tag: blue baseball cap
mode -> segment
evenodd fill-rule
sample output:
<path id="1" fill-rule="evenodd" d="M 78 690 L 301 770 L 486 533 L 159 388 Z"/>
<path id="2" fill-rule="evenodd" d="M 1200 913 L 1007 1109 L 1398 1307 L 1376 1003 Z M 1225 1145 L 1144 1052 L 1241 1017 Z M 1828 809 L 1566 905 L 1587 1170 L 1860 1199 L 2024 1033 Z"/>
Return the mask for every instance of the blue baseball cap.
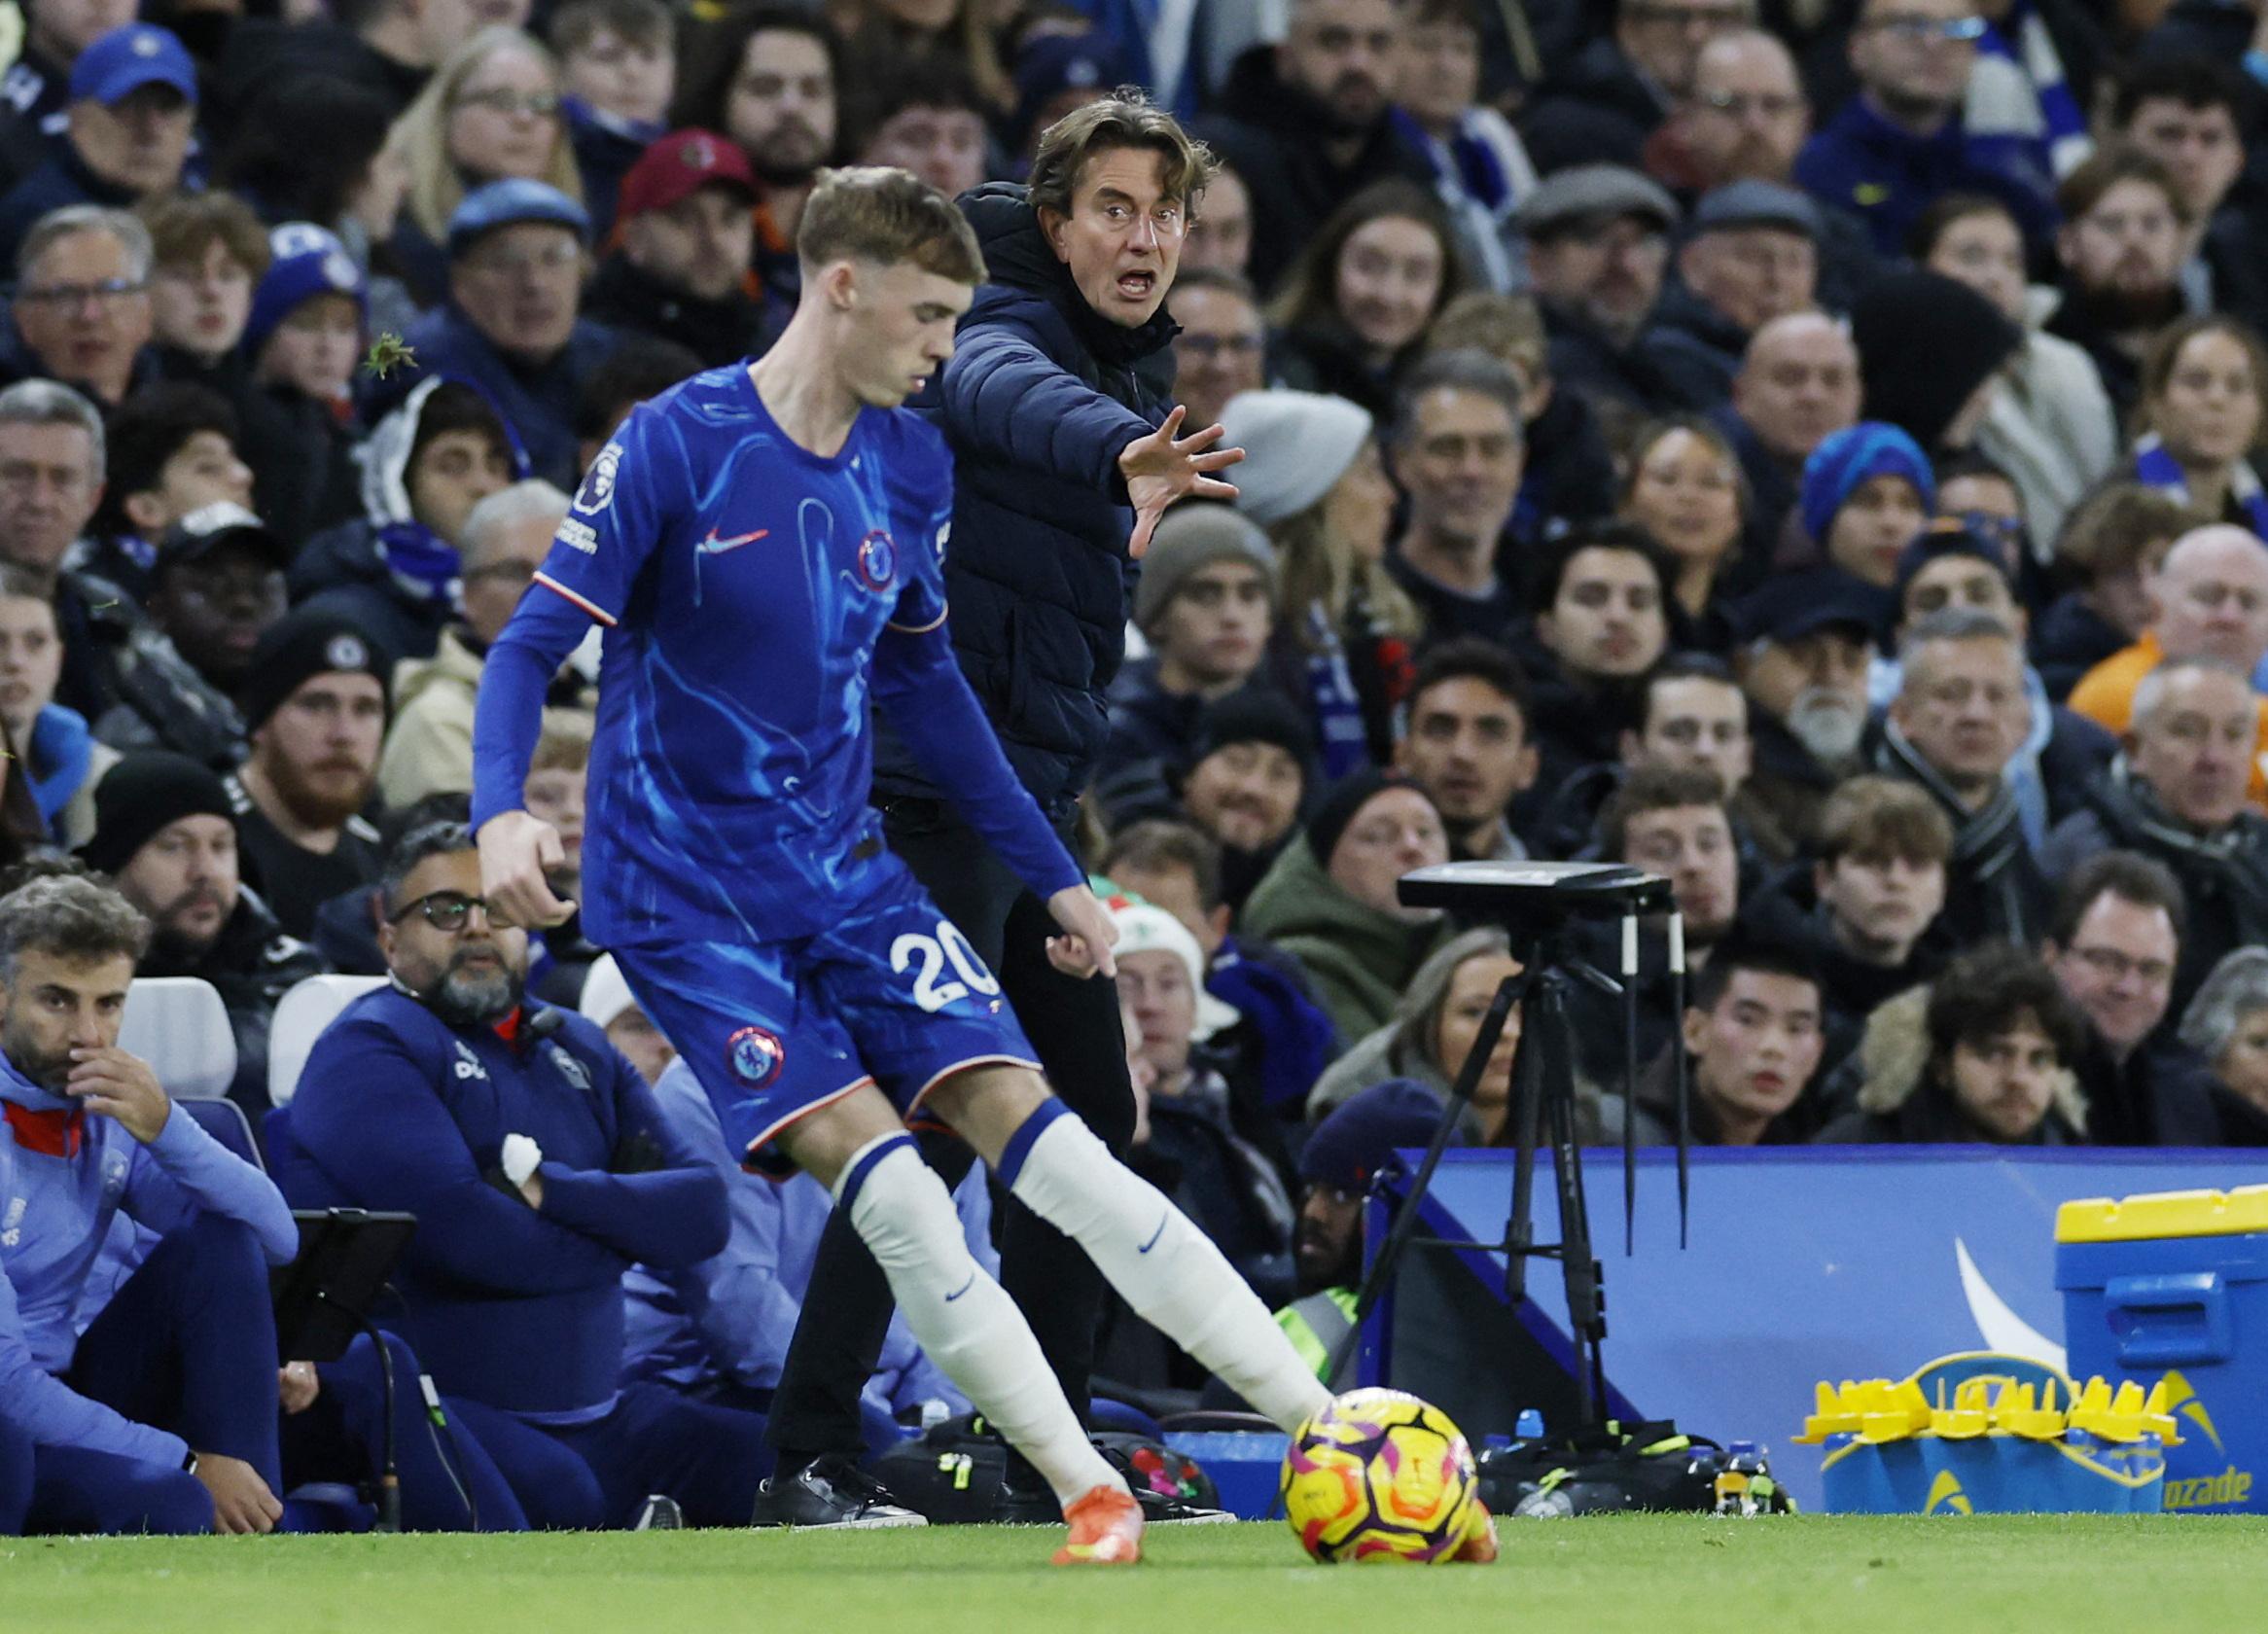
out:
<path id="1" fill-rule="evenodd" d="M 464 254 L 478 238 L 499 228 L 521 223 L 543 223 L 571 229 L 587 245 L 591 231 L 590 219 L 582 205 L 561 191 L 546 184 L 521 177 L 488 183 L 468 194 L 449 218 L 446 246 L 451 259 Z"/>
<path id="2" fill-rule="evenodd" d="M 350 298 L 368 322 L 368 292 L 360 269 L 337 235 L 314 224 L 296 222 L 277 226 L 269 235 L 271 265 L 255 289 L 242 340 L 243 355 L 256 360 L 269 338 L 294 310 L 316 297 L 334 294 Z"/>
<path id="3" fill-rule="evenodd" d="M 179 90 L 194 106 L 198 98 L 195 65 L 184 46 L 170 30 L 146 23 L 132 23 L 102 35 L 81 52 L 69 74 L 68 96 L 71 101 L 95 100 L 109 107 L 145 86 L 159 83 Z"/>

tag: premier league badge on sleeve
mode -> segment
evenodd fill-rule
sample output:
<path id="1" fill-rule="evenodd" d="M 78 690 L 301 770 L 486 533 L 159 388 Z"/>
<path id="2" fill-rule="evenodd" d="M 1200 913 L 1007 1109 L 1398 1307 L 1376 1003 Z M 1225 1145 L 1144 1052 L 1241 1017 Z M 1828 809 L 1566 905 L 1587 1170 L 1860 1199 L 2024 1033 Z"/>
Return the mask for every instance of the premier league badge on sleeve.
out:
<path id="1" fill-rule="evenodd" d="M 784 1064 L 784 1046 L 776 1035 L 761 1026 L 744 1026 L 730 1035 L 726 1047 L 728 1064 L 735 1077 L 752 1088 L 766 1088 L 776 1080 Z"/>
<path id="2" fill-rule="evenodd" d="M 596 515 L 606 510 L 614 498 L 620 462 L 622 454 L 620 444 L 610 441 L 597 455 L 585 476 L 573 503 L 574 510 L 585 515 Z"/>

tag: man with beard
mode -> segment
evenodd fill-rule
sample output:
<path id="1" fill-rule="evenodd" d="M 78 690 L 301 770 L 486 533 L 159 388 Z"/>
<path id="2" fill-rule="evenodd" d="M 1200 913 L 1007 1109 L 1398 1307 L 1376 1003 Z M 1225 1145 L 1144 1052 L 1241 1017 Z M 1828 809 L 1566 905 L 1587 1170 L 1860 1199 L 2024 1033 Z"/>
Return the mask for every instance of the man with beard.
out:
<path id="1" fill-rule="evenodd" d="M 241 700 L 251 745 L 250 758 L 226 780 L 249 868 L 286 932 L 305 938 L 322 904 L 377 878 L 382 861 L 377 832 L 362 815 L 373 791 L 388 708 L 386 677 L 378 653 L 349 621 L 302 608 L 270 626 L 255 650 Z"/>
<path id="2" fill-rule="evenodd" d="M 1396 765 L 1410 774 L 1435 802 L 1450 833 L 1452 856 L 1459 860 L 1518 861 L 1529 852 L 1510 828 L 1506 814 L 1536 777 L 1538 754 L 1528 739 L 1525 677 L 1504 647 L 1469 637 L 1433 646 L 1419 665 L 1405 706 L 1405 730 L 1396 749 Z"/>
<path id="3" fill-rule="evenodd" d="M 257 1125 L 268 1108 L 267 1048 L 273 1009 L 291 985 L 327 968 L 317 952 L 283 932 L 262 898 L 241 882 L 237 824 L 227 786 L 218 774 L 189 758 L 161 750 L 128 754 L 105 773 L 94 794 L 95 832 L 79 853 L 88 866 L 112 875 L 127 901 L 152 921 L 151 940 L 135 970 L 139 977 L 195 977 L 210 982 L 221 994 L 236 1043 L 237 1071 L 228 1093 Z"/>
<path id="4" fill-rule="evenodd" d="M 2149 55 L 2120 77 L 2110 112 L 2110 126 L 2122 140 L 2162 163 L 2180 191 L 2189 218 L 2188 253 L 2179 276 L 2190 310 L 2231 312 L 2257 329 L 2268 320 L 2268 245 L 2255 190 L 2240 183 L 2247 168 L 2245 133 L 2250 113 L 2246 79 L 2232 65 L 2204 54 Z"/>
<path id="5" fill-rule="evenodd" d="M 1752 337 L 1731 385 L 1730 405 L 1717 415 L 1729 432 L 1751 492 L 1743 548 L 1752 560 L 1767 560 L 1778 546 L 1787 517 L 1799 502 L 1804 465 L 1822 441 L 1858 423 L 1862 397 L 1861 363 L 1846 323 L 1820 312 L 1801 312 L 1766 321 Z"/>
<path id="6" fill-rule="evenodd" d="M 1922 618 L 1903 637 L 1901 685 L 1888 711 L 1873 756 L 1875 770 L 1918 784 L 1934 799 L 1956 830 L 1943 921 L 1959 946 L 1997 940 L 2029 945 L 2043 927 L 2049 906 L 2048 889 L 2025 834 L 2006 767 L 2029 728 L 2021 648 L 2013 629 L 1993 614 L 1972 608 L 1952 608 Z"/>
<path id="7" fill-rule="evenodd" d="M 601 264 L 585 302 L 585 314 L 620 332 L 641 333 L 685 345 L 707 367 L 721 367 L 762 349 L 766 309 L 742 287 L 754 252 L 756 181 L 740 149 L 706 130 L 686 130 L 669 134 L 651 145 L 625 175 L 617 198 L 620 247 Z"/>
<path id="8" fill-rule="evenodd" d="M 148 1064 L 117 1048 L 127 992 L 150 927 L 117 892 L 87 876 L 36 877 L 0 901 L 0 1195 L 9 1198 L 0 1254 L 0 1439 L 31 1441 L 30 1526 L 41 1532 L 268 1533 L 281 1517 L 277 1347 L 266 1273 L 298 1253 L 299 1235 L 281 1194 L 261 1171 L 224 1149 L 170 1101 Z M 102 1248 L 122 1220 L 155 1240 L 130 1276 L 117 1283 Z"/>
<path id="9" fill-rule="evenodd" d="M 434 1380 L 501 1469 L 537 1527 L 621 1527 L 665 1497 L 694 1525 L 746 1525 L 762 1467 L 762 1421 L 755 1415 L 694 1402 L 652 1381 L 621 1382 L 624 1271 L 634 1262 L 676 1271 L 716 1254 L 727 1241 L 727 1197 L 718 1175 L 679 1142 L 633 1065 L 584 1016 L 523 1002 L 529 933 L 489 919 L 474 839 L 461 823 L 433 823 L 408 834 L 387 860 L 379 938 L 392 984 L 354 1001 L 316 1042 L 289 1113 L 288 1138 L 301 1157 L 287 1174 L 299 1203 L 414 1212 L 420 1223 L 415 1248 L 395 1273 L 404 1314 Z"/>
<path id="10" fill-rule="evenodd" d="M 1680 219 L 1676 203 L 1658 184 L 1637 171 L 1613 165 L 1586 164 L 1553 173 L 1521 200 L 1512 219 L 1525 243 L 1532 292 L 1542 308 L 1550 342 L 1550 371 L 1559 386 L 1585 392 L 1602 410 L 1650 415 L 1710 406 L 1687 399 L 1677 381 L 1658 368 L 1639 341 L 1661 298 L 1669 254 L 1668 235 Z"/>
<path id="11" fill-rule="evenodd" d="M 1986 25 L 1965 0 L 1862 0 L 1849 38 L 1849 58 L 1860 89 L 1806 145 L 1795 162 L 1793 180 L 1828 207 L 1853 211 L 1869 227 L 1877 253 L 1888 260 L 1899 257 L 1915 220 L 1934 198 L 1951 192 L 1980 193 L 2005 201 L 2037 253 L 2044 249 L 2056 222 L 2051 178 L 2020 141 L 1967 131 L 1962 112 Z"/>
<path id="12" fill-rule="evenodd" d="M 764 4 L 732 14 L 689 62 L 691 71 L 674 115 L 678 124 L 722 132 L 743 151 L 761 187 L 755 269 L 767 299 L 790 310 L 797 302 L 800 284 L 795 241 L 802 210 L 837 141 L 842 48 L 838 35 L 818 16 L 802 6 Z"/>
<path id="13" fill-rule="evenodd" d="M 1276 1320 L 1320 1377 L 1353 1324 L 1357 1292 L 1363 1269 L 1363 1213 L 1369 1197 L 1385 1174 L 1399 1170 L 1398 1152 L 1429 1145 L 1443 1108 L 1435 1093 L 1412 1079 L 1394 1079 L 1356 1093 L 1320 1122 L 1300 1152 L 1299 1172 L 1303 1186 L 1293 1244 L 1299 1297 L 1276 1313 Z M 1340 1371 L 1325 1380 L 1333 1391 L 1355 1386 L 1357 1354 L 1351 1349 Z"/>
<path id="14" fill-rule="evenodd" d="M 2182 195 L 2166 168 L 2144 152 L 2112 147 L 2089 159 L 2065 179 L 2057 196 L 2065 221 L 2055 239 L 2064 273 L 2062 302 L 2045 326 L 2049 332 L 2082 346 L 2093 360 L 2113 407 L 2122 421 L 2133 411 L 2140 394 L 2142 362 L 2158 331 L 2183 314 L 2185 302 L 2179 279 L 2188 241 L 2189 216 Z"/>
<path id="15" fill-rule="evenodd" d="M 1273 289 L 1313 233 L 1337 205 L 1368 183 L 1398 176 L 1431 186 L 1430 165 L 1398 132 L 1389 117 L 1400 71 L 1402 22 L 1395 0 L 1293 0 L 1286 37 L 1277 45 L 1256 47 L 1238 58 L 1222 92 L 1217 117 L 1199 127 L 1249 190 L 1253 219 L 1250 278 L 1261 290 Z"/>
<path id="16" fill-rule="evenodd" d="M 1775 833 L 1756 835 L 1772 860 L 1785 863 L 1812 851 L 1819 836 L 1822 809 L 1834 786 L 1860 769 L 1860 747 L 1869 720 L 1868 678 L 1876 637 L 1887 611 L 1886 594 L 1833 567 L 1779 575 L 1732 607 L 1730 618 L 1737 641 L 1732 666 L 1749 699 L 1753 764 L 1748 785 L 1759 802 L 1780 819 Z"/>

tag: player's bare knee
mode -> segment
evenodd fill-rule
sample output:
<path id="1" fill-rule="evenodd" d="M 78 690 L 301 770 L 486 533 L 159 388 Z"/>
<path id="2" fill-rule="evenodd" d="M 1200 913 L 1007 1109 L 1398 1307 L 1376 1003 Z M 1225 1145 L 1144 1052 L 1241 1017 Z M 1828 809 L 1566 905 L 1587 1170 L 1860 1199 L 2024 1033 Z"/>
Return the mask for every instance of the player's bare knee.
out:
<path id="1" fill-rule="evenodd" d="M 881 1091 L 869 1083 L 797 1119 L 775 1139 L 795 1165 L 833 1190 L 843 1167 L 855 1154 L 877 1137 L 904 1131 L 904 1122 Z"/>
<path id="2" fill-rule="evenodd" d="M 932 1089 L 923 1107 L 940 1119 L 973 1147 L 987 1163 L 996 1167 L 1010 1137 L 1051 1095 L 1044 1077 L 1030 1067 L 994 1063 L 958 1071 Z"/>

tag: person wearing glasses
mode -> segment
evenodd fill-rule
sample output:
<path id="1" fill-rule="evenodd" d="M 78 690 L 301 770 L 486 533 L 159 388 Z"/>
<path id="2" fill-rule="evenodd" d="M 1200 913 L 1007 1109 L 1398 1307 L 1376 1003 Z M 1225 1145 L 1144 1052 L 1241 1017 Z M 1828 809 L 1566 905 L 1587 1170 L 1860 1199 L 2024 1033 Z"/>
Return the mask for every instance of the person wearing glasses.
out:
<path id="1" fill-rule="evenodd" d="M 35 222 L 63 205 L 91 203 L 124 208 L 180 188 L 197 118 L 197 87 L 195 65 L 179 39 L 163 28 L 135 22 L 103 35 L 81 53 L 70 74 L 64 130 L 46 160 L 0 199 L 0 260 L 14 259 Z"/>
<path id="2" fill-rule="evenodd" d="M 476 693 L 487 653 L 549 551 L 552 537 L 568 514 L 569 496 L 547 482 L 529 479 L 498 491 L 478 504 L 466 520 L 461 541 L 462 621 L 443 630 L 434 658 L 404 666 L 398 679 L 395 713 L 378 765 L 378 789 L 387 807 L 398 811 L 436 792 L 470 792 L 472 785 L 472 737 Z"/>
<path id="3" fill-rule="evenodd" d="M 482 393 L 515 435 L 535 475 L 562 486 L 572 485 L 581 475 L 574 413 L 584 380 L 614 351 L 617 332 L 579 313 L 580 298 L 591 271 L 588 217 L 574 197 L 543 182 L 514 179 L 489 183 L 468 195 L 449 218 L 447 302 L 411 325 L 406 337 L 415 356 L 409 370 L 469 381 Z"/>
<path id="4" fill-rule="evenodd" d="M 351 620 L 303 606 L 267 627 L 255 648 L 239 698 L 251 747 L 249 759 L 227 778 L 243 849 L 273 911 L 291 936 L 308 937 L 320 905 L 377 879 L 383 859 L 376 829 L 362 815 L 371 802 L 387 715 L 387 659 Z"/>
<path id="5" fill-rule="evenodd" d="M 2106 851 L 2084 862 L 2063 881 L 2041 956 L 2068 1000 L 2086 1017 L 2086 1037 L 2072 1063 L 2084 1098 L 2088 1138 L 2104 1145 L 2213 1146 L 2219 1141 L 2209 1062 L 2162 1024 L 2174 1011 L 2172 996 L 2188 933 L 2182 885 L 2160 861 L 2130 851 Z"/>
<path id="6" fill-rule="evenodd" d="M 543 183 L 582 204 L 584 192 L 563 110 L 557 63 L 544 45 L 514 27 L 482 27 L 454 48 L 393 127 L 386 150 L 407 173 L 408 190 L 388 249 L 419 306 L 440 302 L 447 292 L 452 216 L 467 196 L 488 183 L 512 178 Z"/>
<path id="7" fill-rule="evenodd" d="M 153 243 L 137 217 L 103 204 L 67 204 L 39 219 L 22 239 L 15 261 L 17 278 L 11 311 L 14 333 L 0 339 L 0 374 L 15 379 L 49 378 L 74 386 L 107 411 L 116 408 L 135 386 L 155 377 L 154 312 L 150 292 Z"/>
<path id="8" fill-rule="evenodd" d="M 2184 1009 L 2219 959 L 2238 946 L 2268 943 L 2268 820 L 2250 807 L 2246 789 L 2256 737 L 2257 703 L 2244 676 L 2223 662 L 2192 658 L 2164 663 L 2141 682 L 2124 752 L 2090 790 L 2084 807 L 2057 824 L 2041 855 L 2051 879 L 2073 875 L 2084 862 L 2115 847 L 2163 863 L 2181 885 L 2188 920 L 2171 988 L 2171 1006 Z"/>
<path id="9" fill-rule="evenodd" d="M 207 766 L 167 750 L 145 750 L 126 755 L 105 772 L 93 791 L 94 833 L 77 854 L 87 866 L 110 876 L 128 904 L 150 920 L 151 936 L 133 970 L 139 977 L 193 977 L 210 982 L 222 996 L 236 1047 L 237 1069 L 228 1092 L 257 1127 L 268 1107 L 267 1049 L 274 1006 L 293 984 L 327 969 L 319 953 L 285 933 L 261 896 L 242 879 L 238 822 L 224 779 Z"/>
<path id="10" fill-rule="evenodd" d="M 1176 276 L 1171 308 L 1180 328 L 1172 342 L 1176 391 L 1191 424 L 1219 424 L 1227 402 L 1241 393 L 1265 388 L 1268 335 L 1255 290 L 1240 273 L 1215 268 L 1190 269 L 1185 265 Z"/>
<path id="11" fill-rule="evenodd" d="M 583 1015 L 538 1004 L 527 991 L 530 932 L 490 917 L 473 836 L 460 822 L 431 822 L 409 832 L 389 855 L 381 886 L 379 942 L 391 983 L 351 1003 L 315 1043 L 287 1119 L 292 1160 L 281 1164 L 286 1191 L 299 1202 L 413 1212 L 419 1231 L 394 1277 L 403 1297 L 394 1317 L 450 1403 L 450 1421 L 469 1429 L 498 1464 L 536 1527 L 627 1527 L 668 1499 L 692 1525 L 747 1525 L 765 1465 L 762 1417 L 691 1400 L 663 1383 L 621 1380 L 627 1269 L 682 1272 L 726 1247 L 729 1209 L 725 1181 L 675 1134 L 635 1067 Z"/>
<path id="12" fill-rule="evenodd" d="M 2023 144 L 1967 130 L 1962 112 L 1988 24 L 1967 0 L 1863 0 L 1850 38 L 1849 58 L 1860 89 L 1804 147 L 1795 163 L 1794 180 L 1828 206 L 1858 214 L 1869 228 L 1877 254 L 1892 261 L 1901 256 L 1915 221 L 1935 198 L 1950 192 L 1976 193 L 2003 200 L 2019 222 L 2035 259 L 2044 258 L 2055 229 L 2054 179 Z"/>

